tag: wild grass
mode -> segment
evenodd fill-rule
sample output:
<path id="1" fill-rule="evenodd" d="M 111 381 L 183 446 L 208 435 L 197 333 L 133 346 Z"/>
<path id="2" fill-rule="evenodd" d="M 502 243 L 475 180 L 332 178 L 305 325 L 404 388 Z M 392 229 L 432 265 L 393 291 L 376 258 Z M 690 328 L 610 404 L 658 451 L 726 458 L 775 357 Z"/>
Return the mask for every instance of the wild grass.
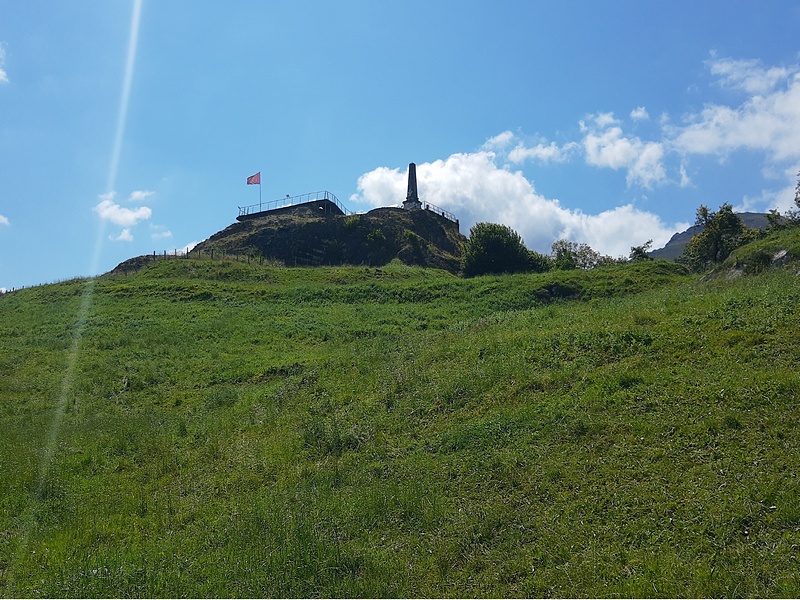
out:
<path id="1" fill-rule="evenodd" d="M 39 475 L 85 281 L 74 281 L 24 290 L 0 297 L 0 482 L 0 595 L 14 596 L 797 596 L 800 517 L 798 426 L 800 282 L 791 271 L 773 271 L 737 280 L 699 283 L 670 263 L 646 262 L 590 271 L 461 279 L 447 273 L 407 267 L 288 269 L 221 261 L 158 261 L 134 276 L 99 278 L 76 362 L 75 379 L 46 477 Z"/>

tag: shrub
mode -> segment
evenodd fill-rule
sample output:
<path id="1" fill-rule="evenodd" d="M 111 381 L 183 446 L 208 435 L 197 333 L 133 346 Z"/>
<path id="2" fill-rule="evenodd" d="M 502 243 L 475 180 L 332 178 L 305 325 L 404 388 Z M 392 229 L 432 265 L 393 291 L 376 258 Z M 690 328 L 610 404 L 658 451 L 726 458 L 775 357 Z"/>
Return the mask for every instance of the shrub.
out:
<path id="1" fill-rule="evenodd" d="M 553 260 L 549 256 L 533 251 L 529 251 L 529 260 L 530 270 L 537 273 L 547 272 L 554 268 Z"/>
<path id="2" fill-rule="evenodd" d="M 562 239 L 552 243 L 552 252 L 551 257 L 555 268 L 559 270 L 568 270 L 577 269 L 588 270 L 593 268 L 602 264 L 610 264 L 615 261 L 608 256 L 603 256 L 588 245 L 584 243 L 581 244 Z"/>
<path id="3" fill-rule="evenodd" d="M 653 260 L 648 254 L 651 248 L 653 243 L 652 238 L 644 244 L 640 246 L 632 246 L 629 256 L 629 260 L 633 261 L 648 260 Z"/>
<path id="4" fill-rule="evenodd" d="M 490 223 L 478 223 L 470 229 L 470 239 L 463 245 L 462 260 L 462 266 L 463 274 L 468 277 L 493 273 L 512 273 L 529 271 L 533 270 L 533 264 L 530 253 L 525 246 L 520 235 L 508 226 Z"/>
<path id="5" fill-rule="evenodd" d="M 759 234 L 751 234 L 747 232 L 744 224 L 740 217 L 734 213 L 731 205 L 725 202 L 717 212 L 711 212 L 706 206 L 702 205 L 696 211 L 696 226 L 701 227 L 701 232 L 694 236 L 687 245 L 680 262 L 684 262 L 695 271 L 700 271 L 723 261 L 727 258 L 734 249 L 753 239 Z"/>

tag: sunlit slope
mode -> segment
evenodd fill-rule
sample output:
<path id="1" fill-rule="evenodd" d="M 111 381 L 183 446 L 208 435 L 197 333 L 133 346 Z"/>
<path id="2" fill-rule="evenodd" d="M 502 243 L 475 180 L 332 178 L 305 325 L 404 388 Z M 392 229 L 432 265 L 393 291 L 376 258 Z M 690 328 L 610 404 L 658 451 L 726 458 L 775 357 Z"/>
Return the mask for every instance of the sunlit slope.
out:
<path id="1" fill-rule="evenodd" d="M 648 262 L 577 272 L 461 279 L 447 272 L 405 267 L 282 269 L 232 262 L 178 259 L 156 263 L 132 276 L 98 279 L 75 366 L 75 380 L 46 477 L 39 476 L 84 282 L 76 281 L 25 290 L 0 297 L 0 480 L 0 593 L 6 596 L 632 596 L 797 595 L 800 500 L 798 435 L 800 279 L 788 268 L 701 284 L 670 262 Z"/>

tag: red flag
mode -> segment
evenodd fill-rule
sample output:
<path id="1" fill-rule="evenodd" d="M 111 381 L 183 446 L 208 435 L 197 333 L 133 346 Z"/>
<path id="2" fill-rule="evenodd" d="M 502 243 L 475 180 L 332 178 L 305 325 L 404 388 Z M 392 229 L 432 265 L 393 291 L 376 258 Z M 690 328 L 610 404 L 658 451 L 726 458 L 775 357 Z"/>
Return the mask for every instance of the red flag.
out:
<path id="1" fill-rule="evenodd" d="M 247 178 L 247 183 L 248 185 L 255 184 L 259 184 L 259 186 L 261 182 L 260 177 L 260 172 L 257 173 Z"/>

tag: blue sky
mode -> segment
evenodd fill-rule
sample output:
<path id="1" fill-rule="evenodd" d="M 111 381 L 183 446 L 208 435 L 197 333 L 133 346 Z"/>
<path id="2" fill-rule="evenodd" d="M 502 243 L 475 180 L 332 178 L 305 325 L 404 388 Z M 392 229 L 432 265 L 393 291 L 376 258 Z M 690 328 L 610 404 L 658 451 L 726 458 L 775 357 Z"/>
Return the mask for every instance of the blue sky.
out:
<path id="1" fill-rule="evenodd" d="M 415 161 L 421 198 L 457 214 L 464 234 L 478 221 L 502 222 L 517 230 L 530 248 L 546 253 L 554 240 L 567 237 L 615 257 L 652 238 L 657 248 L 692 221 L 699 203 L 715 208 L 725 202 L 752 212 L 791 207 L 800 159 L 800 3 L 785 1 L 475 1 L 265 1 L 125 0 L 71 2 L 0 0 L 0 288 L 8 289 L 105 272 L 130 256 L 188 247 L 233 223 L 240 206 L 259 202 L 258 187 L 245 185 L 246 177 L 261 170 L 263 201 L 326 189 L 353 211 L 398 204 L 404 199 L 407 164 Z"/>

